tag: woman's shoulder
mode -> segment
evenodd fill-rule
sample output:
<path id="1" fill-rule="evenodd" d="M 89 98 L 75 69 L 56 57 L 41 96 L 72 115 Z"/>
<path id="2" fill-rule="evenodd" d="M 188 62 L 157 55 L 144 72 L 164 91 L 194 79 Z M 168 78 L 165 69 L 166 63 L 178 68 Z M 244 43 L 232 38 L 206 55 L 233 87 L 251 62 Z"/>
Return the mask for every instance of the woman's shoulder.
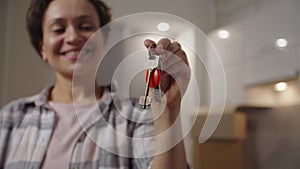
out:
<path id="1" fill-rule="evenodd" d="M 20 112 L 21 111 L 26 107 L 31 106 L 29 107 L 35 106 L 38 101 L 41 100 L 42 95 L 44 95 L 43 92 L 39 93 L 34 95 L 23 97 L 18 98 L 13 100 L 9 102 L 0 109 L 0 114 L 2 115 L 6 113 L 16 112 Z"/>
<path id="2" fill-rule="evenodd" d="M 1 108 L 0 112 L 1 114 L 11 112 L 15 112 L 21 109 L 26 104 L 26 100 L 31 97 L 22 97 L 17 99 L 16 99 L 9 102 Z"/>

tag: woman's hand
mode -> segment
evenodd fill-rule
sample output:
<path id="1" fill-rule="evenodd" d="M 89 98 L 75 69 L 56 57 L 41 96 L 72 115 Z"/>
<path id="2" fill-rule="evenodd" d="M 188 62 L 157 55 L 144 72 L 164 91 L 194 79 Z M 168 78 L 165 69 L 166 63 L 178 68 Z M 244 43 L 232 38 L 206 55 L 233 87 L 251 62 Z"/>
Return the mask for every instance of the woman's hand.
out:
<path id="1" fill-rule="evenodd" d="M 187 168 L 187 164 L 186 159 L 182 133 L 180 119 L 177 119 L 180 111 L 181 99 L 185 92 L 190 79 L 190 69 L 188 65 L 187 57 L 185 53 L 182 49 L 180 44 L 176 42 L 171 42 L 168 38 L 163 38 L 156 43 L 151 40 L 146 39 L 144 43 L 147 48 L 152 45 L 156 46 L 155 49 L 155 54 L 160 55 L 162 73 L 161 74 L 161 89 L 164 94 L 161 103 L 155 102 L 154 98 L 151 105 L 154 116 L 154 127 L 156 135 L 156 146 L 155 150 L 157 155 L 154 158 L 153 162 L 152 169 L 168 168 L 177 169 L 182 169 Z M 163 131 L 169 130 L 166 134 L 160 135 Z M 167 148 L 172 145 L 176 145 L 171 149 Z"/>
<path id="2" fill-rule="evenodd" d="M 161 65 L 161 89 L 164 94 L 162 100 L 164 106 L 165 112 L 164 114 L 168 114 L 168 116 L 172 116 L 176 118 L 180 110 L 181 99 L 185 93 L 190 77 L 190 69 L 188 63 L 187 57 L 185 53 L 182 49 L 180 44 L 177 42 L 171 42 L 168 38 L 163 38 L 156 43 L 153 41 L 148 39 L 143 42 L 147 48 L 154 44 L 155 48 L 155 54 L 160 55 Z M 173 113 L 169 115 L 168 113 Z"/>

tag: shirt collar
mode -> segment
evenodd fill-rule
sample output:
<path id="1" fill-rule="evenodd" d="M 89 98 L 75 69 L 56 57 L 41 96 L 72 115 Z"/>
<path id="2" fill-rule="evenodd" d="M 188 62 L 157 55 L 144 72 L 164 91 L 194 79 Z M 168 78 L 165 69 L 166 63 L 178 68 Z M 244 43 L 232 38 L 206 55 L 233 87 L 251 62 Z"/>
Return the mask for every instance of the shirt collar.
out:
<path id="1" fill-rule="evenodd" d="M 50 91 L 53 86 L 49 86 L 49 87 L 44 88 L 41 92 L 35 95 L 28 97 L 24 98 L 25 105 L 26 104 L 33 104 L 35 106 L 42 106 L 49 107 L 48 103 L 48 99 L 50 92 Z"/>

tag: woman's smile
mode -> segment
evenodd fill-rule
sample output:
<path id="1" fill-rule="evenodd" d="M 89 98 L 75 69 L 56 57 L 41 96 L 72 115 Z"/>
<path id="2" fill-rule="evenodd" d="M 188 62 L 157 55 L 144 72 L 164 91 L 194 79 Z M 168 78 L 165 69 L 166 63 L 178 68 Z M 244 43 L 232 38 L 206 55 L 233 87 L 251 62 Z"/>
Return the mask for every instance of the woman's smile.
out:
<path id="1" fill-rule="evenodd" d="M 86 59 L 93 54 L 93 46 L 82 48 L 88 40 L 100 27 L 99 19 L 98 18 L 97 13 L 92 4 L 85 0 L 56 0 L 51 2 L 44 16 L 43 23 L 43 35 L 44 35 L 41 47 L 41 52 L 44 60 L 48 62 L 51 67 L 59 74 L 64 75 L 62 76 L 72 77 L 73 75 L 75 64 L 81 57 Z"/>

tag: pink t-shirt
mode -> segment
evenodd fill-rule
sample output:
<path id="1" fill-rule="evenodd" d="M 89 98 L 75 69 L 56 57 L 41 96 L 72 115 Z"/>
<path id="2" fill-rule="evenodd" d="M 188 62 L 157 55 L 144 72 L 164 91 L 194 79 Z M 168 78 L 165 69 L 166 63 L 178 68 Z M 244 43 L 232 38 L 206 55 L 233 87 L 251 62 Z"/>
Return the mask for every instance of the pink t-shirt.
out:
<path id="1" fill-rule="evenodd" d="M 81 130 L 82 132 L 82 126 L 79 124 L 86 124 L 88 120 L 91 116 L 93 112 L 91 111 L 94 104 L 85 104 L 76 106 L 76 113 L 75 111 L 73 103 L 63 103 L 49 102 L 50 106 L 52 107 L 55 112 L 56 117 L 56 121 L 53 133 L 42 165 L 42 169 L 65 168 L 69 168 L 69 164 L 73 147 L 77 140 Z M 78 118 L 80 118 L 80 123 L 78 119 Z"/>

